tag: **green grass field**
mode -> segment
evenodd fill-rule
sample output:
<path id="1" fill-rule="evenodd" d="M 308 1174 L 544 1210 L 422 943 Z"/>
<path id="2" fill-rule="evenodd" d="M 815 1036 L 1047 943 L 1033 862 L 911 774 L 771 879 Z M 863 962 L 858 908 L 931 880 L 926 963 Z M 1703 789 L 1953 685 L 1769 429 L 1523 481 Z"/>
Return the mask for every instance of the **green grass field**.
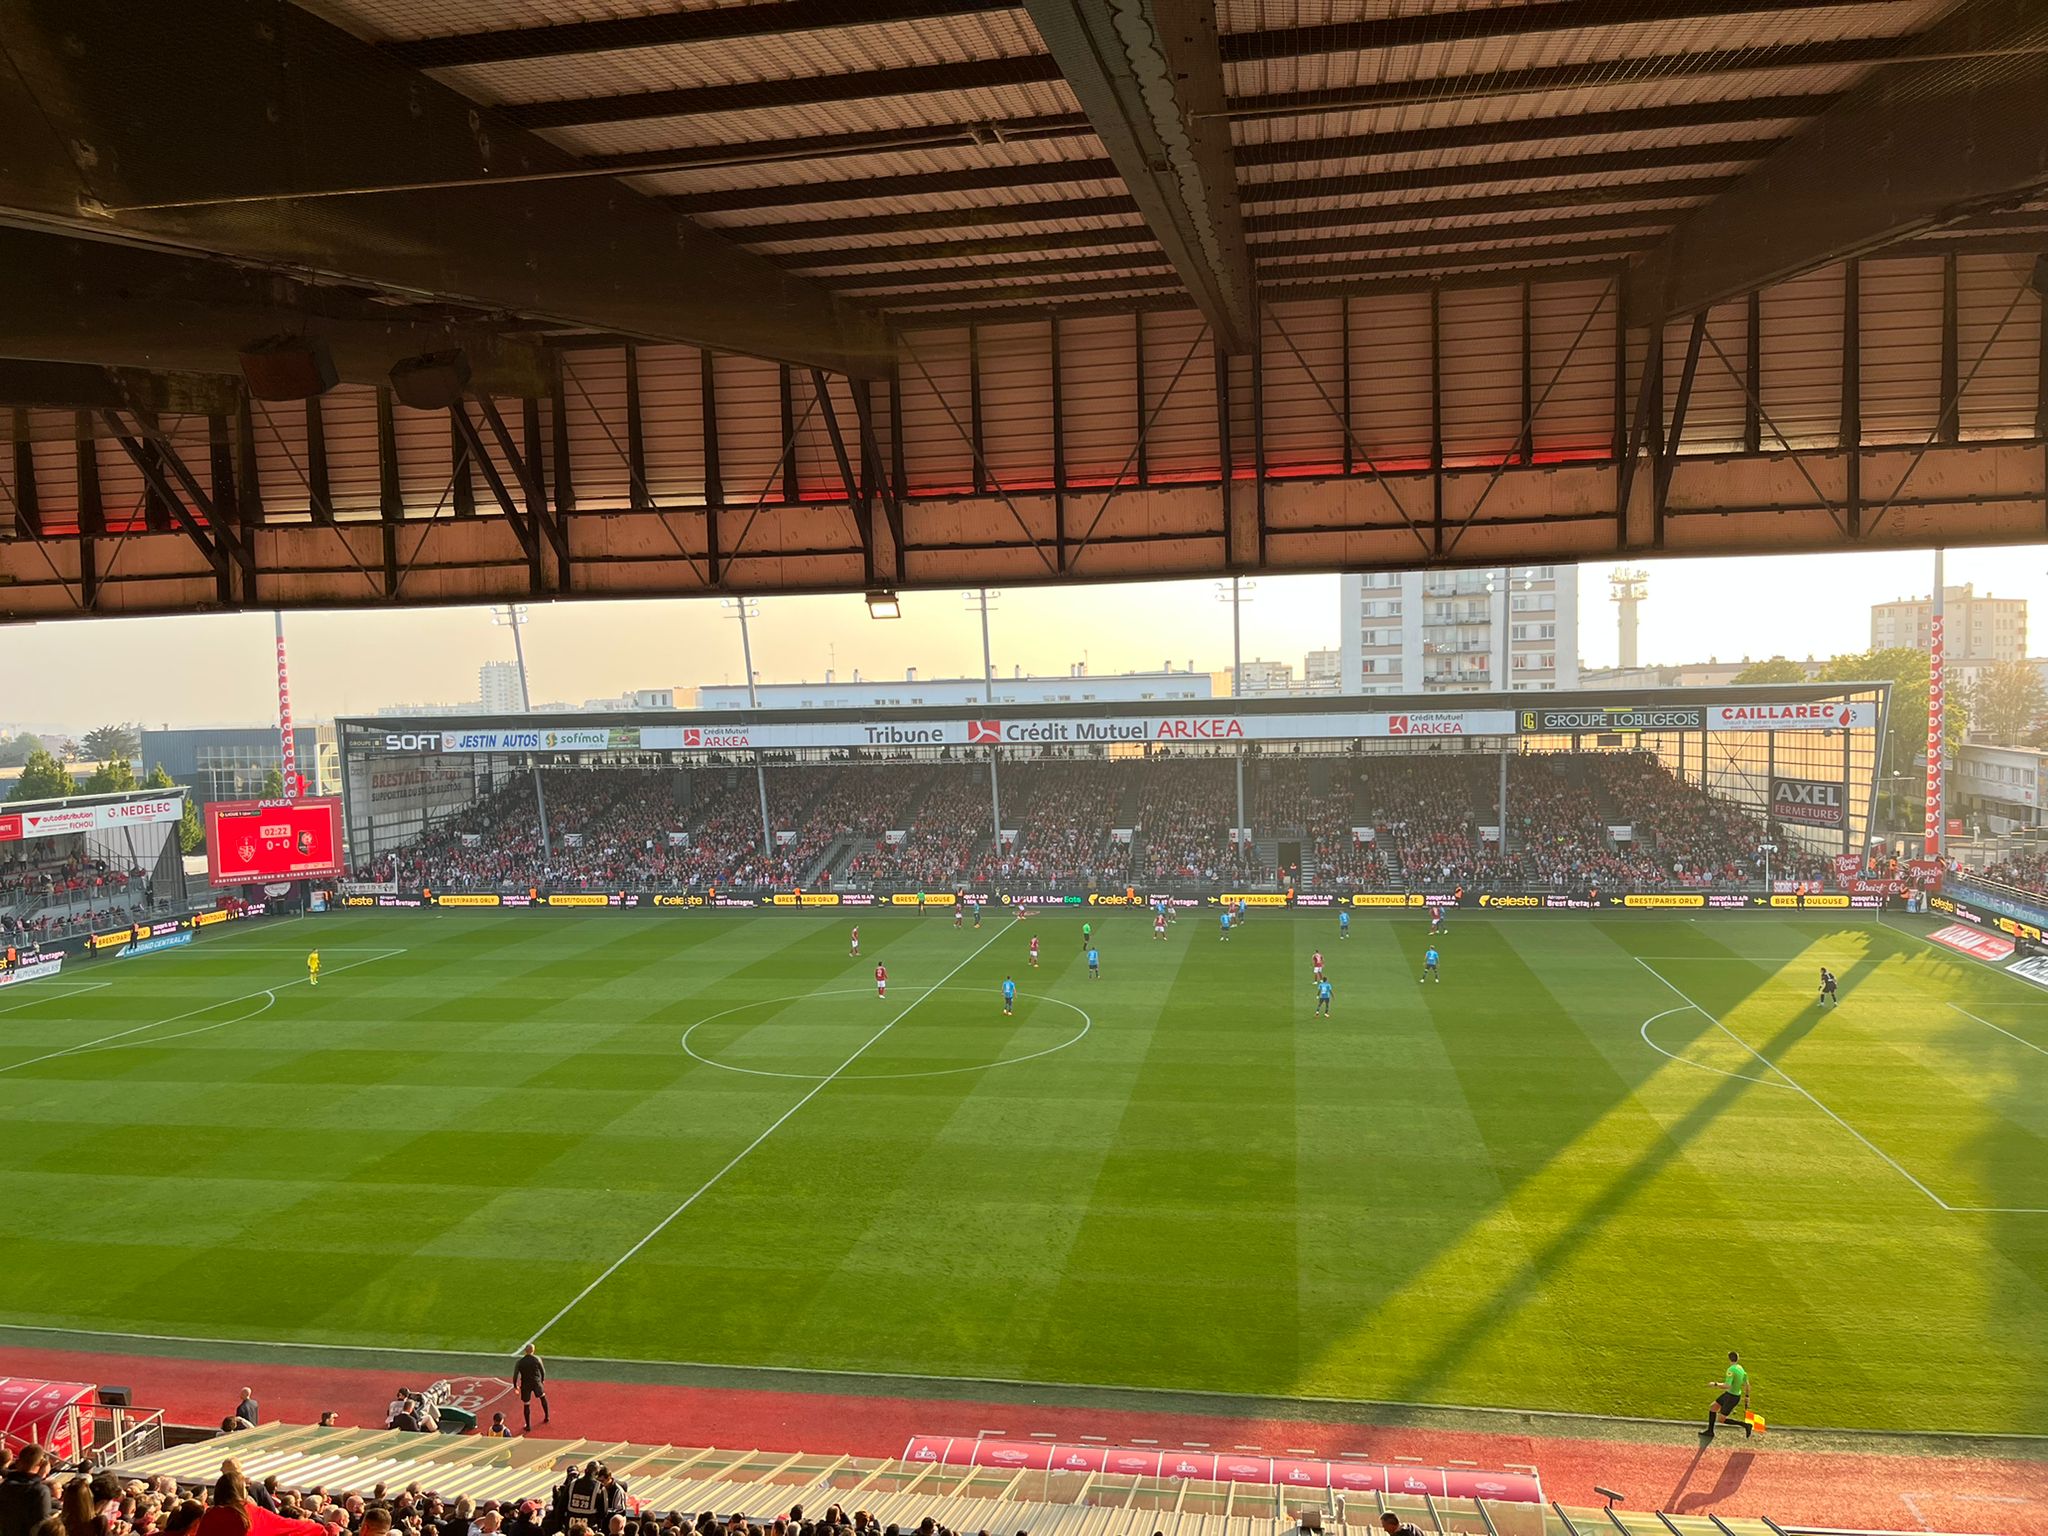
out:
<path id="1" fill-rule="evenodd" d="M 1087 979 L 1076 913 L 955 932 L 948 917 L 863 916 L 864 959 L 848 960 L 846 915 L 436 914 L 335 916 L 226 931 L 181 951 L 92 964 L 0 993 L 0 1165 L 14 1194 L 0 1228 L 0 1323 L 222 1339 L 510 1350 L 537 1330 L 553 1355 L 1694 1416 L 1727 1348 L 1740 1347 L 1772 1422 L 2037 1432 L 2048 1419 L 2048 993 L 1860 917 L 1459 918 L 1445 940 L 1442 984 L 1417 985 L 1425 923 L 1400 919 L 1261 916 L 1225 945 L 1211 916 L 1185 916 L 1162 945 L 1139 914 L 1096 912 L 1104 974 Z M 1314 1019 L 1309 956 L 1330 957 L 1336 1017 Z M 1844 979 L 1837 1011 L 1814 1003 L 1820 963 Z M 304 951 L 317 939 L 327 966 L 317 991 L 305 985 Z M 999 1012 L 1004 973 L 1023 989 L 1015 1019 Z M 873 996 L 873 959 L 890 967 L 889 1000 Z"/>

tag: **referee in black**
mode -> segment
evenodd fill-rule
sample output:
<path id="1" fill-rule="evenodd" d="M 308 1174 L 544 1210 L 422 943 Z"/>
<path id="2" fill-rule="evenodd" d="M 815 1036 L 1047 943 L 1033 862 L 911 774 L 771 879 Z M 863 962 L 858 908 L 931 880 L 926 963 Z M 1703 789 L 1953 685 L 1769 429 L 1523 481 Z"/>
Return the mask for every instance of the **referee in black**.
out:
<path id="1" fill-rule="evenodd" d="M 536 1352 L 534 1344 L 528 1343 L 515 1363 L 514 1382 L 521 1400 L 525 1432 L 531 1431 L 531 1402 L 537 1396 L 543 1409 L 544 1425 L 551 1422 L 551 1414 L 544 1386 L 546 1375 L 545 1365 Z"/>

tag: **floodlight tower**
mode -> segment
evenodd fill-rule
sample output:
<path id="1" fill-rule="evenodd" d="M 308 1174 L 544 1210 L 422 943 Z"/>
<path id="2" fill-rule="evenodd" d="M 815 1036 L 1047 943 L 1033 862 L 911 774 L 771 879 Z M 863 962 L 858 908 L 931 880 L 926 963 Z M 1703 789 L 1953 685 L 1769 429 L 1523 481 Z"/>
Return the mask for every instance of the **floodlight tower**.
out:
<path id="1" fill-rule="evenodd" d="M 1624 669 L 1632 669 L 1639 665 L 1639 607 L 1647 599 L 1648 572 L 1639 568 L 1615 568 L 1609 575 L 1610 595 L 1618 610 L 1618 666 Z"/>

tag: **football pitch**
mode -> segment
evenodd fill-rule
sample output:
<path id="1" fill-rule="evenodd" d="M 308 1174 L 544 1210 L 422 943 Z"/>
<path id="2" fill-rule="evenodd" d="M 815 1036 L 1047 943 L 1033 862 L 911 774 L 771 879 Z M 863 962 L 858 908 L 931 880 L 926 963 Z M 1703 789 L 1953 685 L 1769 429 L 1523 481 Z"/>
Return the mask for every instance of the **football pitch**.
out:
<path id="1" fill-rule="evenodd" d="M 1862 916 L 1452 917 L 1440 983 L 1420 984 L 1423 919 L 1260 914 L 1222 943 L 1212 911 L 1184 913 L 1162 944 L 1139 912 L 1068 909 L 956 931 L 949 915 L 860 914 L 863 956 L 848 958 L 850 914 L 353 913 L 238 928 L 170 953 L 70 965 L 60 978 L 0 990 L 0 1165 L 14 1194 L 0 1223 L 0 1323 L 60 1330 L 4 1340 L 120 1348 L 125 1336 L 472 1350 L 505 1357 L 531 1336 L 558 1359 L 707 1363 L 948 1378 L 1483 1405 L 1696 1419 L 1729 1348 L 1740 1348 L 1772 1423 L 2035 1432 L 2048 1420 L 2048 992 Z M 1335 1016 L 1315 1018 L 1310 957 L 1328 959 Z M 1095 922 L 1102 976 L 1087 976 L 1081 918 Z M 1816 1003 L 1820 965 L 1842 977 L 1839 1007 Z M 1015 1017 L 1001 1013 L 1004 975 L 1020 984 Z M 304 955 L 317 942 L 325 970 L 309 988 Z"/>

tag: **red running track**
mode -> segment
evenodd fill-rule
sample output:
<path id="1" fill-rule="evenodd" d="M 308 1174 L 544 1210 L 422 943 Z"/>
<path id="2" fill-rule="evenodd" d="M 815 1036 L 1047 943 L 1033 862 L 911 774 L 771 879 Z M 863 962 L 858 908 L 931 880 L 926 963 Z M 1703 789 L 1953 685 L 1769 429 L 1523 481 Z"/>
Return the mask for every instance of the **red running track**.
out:
<path id="1" fill-rule="evenodd" d="M 1375 1460 L 1536 1466 L 1548 1497 L 1569 1506 L 1598 1506 L 1595 1484 L 1623 1490 L 1630 1510 L 1770 1517 L 1782 1524 L 2028 1536 L 2048 1536 L 2048 1461 L 1777 1449 L 1770 1436 L 1748 1441 L 1724 1428 L 1710 1447 L 1680 1427 L 1655 1440 L 1583 1439 L 1188 1413 L 1151 1413 L 1078 1407 L 556 1379 L 552 1384 L 552 1437 L 894 1456 L 916 1434 L 1099 1436 L 1124 1445 L 1140 1441 L 1335 1456 L 1350 1452 Z M 378 1371 L 0 1347 L 0 1375 L 127 1385 L 138 1405 L 165 1408 L 173 1423 L 216 1424 L 236 1406 L 242 1386 L 254 1387 L 266 1418 L 310 1423 L 332 1408 L 345 1426 L 377 1426 L 395 1386 L 421 1384 L 419 1370 L 401 1363 Z M 517 1428 L 517 1400 L 502 1404 Z"/>

